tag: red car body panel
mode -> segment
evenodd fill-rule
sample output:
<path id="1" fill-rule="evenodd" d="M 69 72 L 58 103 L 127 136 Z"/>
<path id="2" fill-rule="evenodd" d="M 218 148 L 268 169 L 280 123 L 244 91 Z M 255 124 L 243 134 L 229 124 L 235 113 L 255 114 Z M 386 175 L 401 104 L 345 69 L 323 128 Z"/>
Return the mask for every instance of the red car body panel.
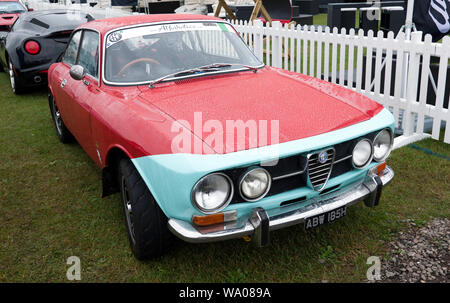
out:
<path id="1" fill-rule="evenodd" d="M 214 77 L 205 77 L 166 83 L 152 89 L 144 88 L 141 97 L 178 121 L 183 120 L 189 123 L 184 125 L 189 128 L 198 137 L 204 140 L 210 133 L 203 132 L 201 128 L 195 128 L 194 112 L 201 113 L 202 121 L 211 120 L 219 121 L 225 130 L 226 121 L 230 120 L 257 121 L 279 121 L 279 143 L 306 138 L 349 126 L 369 119 L 382 110 L 382 106 L 357 93 L 326 82 L 272 68 L 267 67 L 255 73 L 246 71 Z M 246 132 L 245 147 L 237 145 L 237 132 L 234 132 L 234 143 L 221 150 L 229 152 L 234 152 L 256 146 L 250 142 Z M 261 141 L 267 143 L 257 146 L 263 146 L 271 143 L 270 132 L 266 132 L 269 137 Z M 227 136 L 222 136 L 224 140 L 221 146 L 225 147 Z M 222 153 L 220 149 L 215 152 Z"/>
<path id="2" fill-rule="evenodd" d="M 11 26 L 16 20 L 19 16 L 21 14 L 1 14 L 0 17 L 0 27 L 7 26 Z"/>
<path id="3" fill-rule="evenodd" d="M 12 14 L 0 14 L 0 28 L 8 27 L 12 26 L 18 17 L 19 17 L 20 13 L 16 13 Z M 16 2 L 23 6 L 21 2 L 13 0 L 0 0 L 0 2 Z M 26 10 L 25 6 L 24 9 L 25 10 Z"/>
<path id="4" fill-rule="evenodd" d="M 370 119 L 384 108 L 381 105 L 355 92 L 327 82 L 302 75 L 278 69 L 267 67 L 261 69 L 256 73 L 249 71 L 210 76 L 205 76 L 192 79 L 160 83 L 151 89 L 146 86 L 109 86 L 103 83 L 100 75 L 98 82 L 88 77 L 89 85 L 72 79 L 69 74 L 69 66 L 64 63 L 55 63 L 49 70 L 49 89 L 51 90 L 66 125 L 92 159 L 103 169 L 107 164 L 109 152 L 114 148 L 119 148 L 131 158 L 153 155 L 173 153 L 171 146 L 172 139 L 178 134 L 170 130 L 175 120 L 186 120 L 189 124 L 181 124 L 194 133 L 195 137 L 203 139 L 208 135 L 193 129 L 194 112 L 201 112 L 203 121 L 213 119 L 224 123 L 228 120 L 279 120 L 280 143 L 313 136 L 349 126 Z M 205 16 L 169 14 L 171 15 L 146 15 L 93 21 L 79 27 L 93 29 L 100 32 L 102 44 L 106 32 L 121 26 L 155 22 L 185 20 L 222 20 L 217 18 Z M 208 154 L 218 152 L 203 142 L 203 149 L 200 153 Z M 62 79 L 67 81 L 63 91 L 60 86 Z M 103 61 L 103 47 L 101 47 L 100 66 Z M 234 152 L 240 149 L 226 149 L 226 152 Z M 266 142 L 270 144 L 270 137 Z M 250 145 L 246 142 L 246 149 Z"/>

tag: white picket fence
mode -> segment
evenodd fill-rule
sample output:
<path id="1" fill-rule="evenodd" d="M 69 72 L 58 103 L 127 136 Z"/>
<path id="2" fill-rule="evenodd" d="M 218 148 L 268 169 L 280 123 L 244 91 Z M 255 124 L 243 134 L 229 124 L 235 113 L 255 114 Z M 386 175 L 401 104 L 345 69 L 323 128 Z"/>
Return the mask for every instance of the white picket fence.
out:
<path id="1" fill-rule="evenodd" d="M 335 27 L 331 33 L 329 27 L 291 26 L 287 25 L 283 26 L 278 22 L 265 26 L 259 21 L 252 23 L 231 21 L 255 54 L 268 65 L 327 80 L 359 92 L 378 102 L 391 110 L 396 118 L 396 128 L 403 131 L 403 136 L 396 138 L 396 148 L 430 136 L 426 132 L 429 123 L 432 138 L 439 140 L 441 128 L 445 126 L 444 143 L 450 143 L 450 116 L 448 108 L 444 108 L 444 100 L 450 49 L 450 37 L 445 37 L 442 43 L 433 43 L 429 34 L 422 39 L 422 32 L 413 32 L 410 40 L 406 40 L 404 32 L 395 36 L 391 31 L 386 38 L 381 31 L 375 37 L 371 30 L 365 35 L 361 29 L 356 34 L 353 28 L 347 33 L 344 28 L 339 32 Z M 429 66 L 431 56 L 439 57 L 439 74 L 436 80 L 432 78 Z M 435 105 L 426 104 L 429 81 L 434 85 Z M 424 68 L 419 68 L 421 62 Z"/>
<path id="2" fill-rule="evenodd" d="M 348 34 L 344 28 L 339 32 L 337 28 L 331 30 L 327 27 L 292 26 L 288 25 L 282 26 L 280 22 L 273 22 L 272 26 L 264 26 L 260 20 L 251 23 L 244 21 L 231 21 L 246 42 L 253 50 L 256 55 L 268 65 L 308 75 L 332 82 L 357 91 L 378 102 L 393 112 L 396 122 L 396 129 L 402 131 L 403 135 L 395 139 L 396 148 L 427 137 L 439 140 L 441 129 L 445 128 L 443 141 L 450 144 L 450 116 L 449 109 L 444 107 L 445 90 L 450 52 L 450 37 L 445 37 L 442 43 L 433 43 L 429 35 L 422 37 L 422 32 L 413 32 L 410 40 L 406 40 L 404 32 L 395 36 L 391 31 L 386 38 L 381 31 L 375 37 L 371 30 L 365 36 L 363 31 L 351 29 Z M 28 0 L 29 6 L 35 9 L 70 8 L 90 12 L 95 19 L 131 15 L 132 13 L 116 8 L 93 8 L 86 5 L 77 5 L 52 4 L 37 0 Z M 439 57 L 439 71 L 437 79 L 434 79 L 429 68 L 431 57 Z M 429 81 L 431 81 L 435 98 L 435 105 L 427 104 L 427 98 Z"/>

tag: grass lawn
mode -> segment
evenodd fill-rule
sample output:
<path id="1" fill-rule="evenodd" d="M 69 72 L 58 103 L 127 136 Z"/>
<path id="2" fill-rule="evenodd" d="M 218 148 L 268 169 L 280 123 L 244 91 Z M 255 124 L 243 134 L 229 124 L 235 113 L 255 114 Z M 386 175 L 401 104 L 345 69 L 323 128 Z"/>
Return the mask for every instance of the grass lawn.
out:
<path id="1" fill-rule="evenodd" d="M 395 180 L 384 190 L 380 207 L 372 209 L 359 205 L 349 208 L 347 217 L 334 223 L 306 233 L 300 225 L 271 233 L 271 245 L 263 249 L 258 249 L 240 239 L 214 244 L 193 245 L 178 241 L 172 251 L 160 259 L 144 262 L 136 261 L 129 248 L 118 194 L 101 199 L 101 173 L 77 143 L 65 145 L 59 143 L 51 120 L 45 90 L 37 91 L 21 96 L 13 96 L 6 73 L 0 74 L 0 282 L 25 281 L 51 281 L 66 282 L 67 258 L 73 255 L 81 258 L 81 281 L 212 282 L 319 282 L 324 279 L 333 282 L 352 282 L 363 281 L 369 266 L 365 263 L 369 256 L 383 256 L 387 242 L 407 225 L 401 221 L 410 217 L 420 226 L 435 217 L 450 217 L 450 160 L 407 147 L 394 151 L 388 162 L 396 172 Z M 416 144 L 450 157 L 450 146 L 440 142 L 429 140 Z"/>

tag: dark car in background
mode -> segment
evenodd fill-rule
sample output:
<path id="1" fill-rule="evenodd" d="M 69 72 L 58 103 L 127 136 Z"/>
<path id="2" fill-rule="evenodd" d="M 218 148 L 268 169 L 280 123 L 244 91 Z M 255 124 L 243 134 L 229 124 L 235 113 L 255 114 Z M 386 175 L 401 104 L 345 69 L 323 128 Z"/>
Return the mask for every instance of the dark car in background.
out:
<path id="1" fill-rule="evenodd" d="M 67 10 L 43 10 L 39 11 L 27 12 L 21 15 L 13 25 L 10 32 L 0 32 L 0 63 L 5 71 L 9 74 L 12 89 L 14 93 L 19 94 L 29 87 L 44 85 L 47 83 L 47 71 L 51 64 L 57 61 L 65 49 L 72 32 L 78 26 L 95 19 L 90 15 L 79 11 Z"/>

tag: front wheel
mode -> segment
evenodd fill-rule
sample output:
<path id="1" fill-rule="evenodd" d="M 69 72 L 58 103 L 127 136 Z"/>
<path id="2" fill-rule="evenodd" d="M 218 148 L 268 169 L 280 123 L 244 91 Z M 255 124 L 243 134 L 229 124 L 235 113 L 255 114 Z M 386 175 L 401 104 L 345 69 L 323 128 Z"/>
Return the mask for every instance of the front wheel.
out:
<path id="1" fill-rule="evenodd" d="M 122 159 L 119 165 L 119 181 L 121 196 L 125 217 L 125 224 L 127 228 L 131 248 L 133 253 L 137 259 L 144 259 L 161 256 L 167 251 L 173 241 L 173 237 L 167 226 L 167 218 L 150 192 L 137 170 L 129 159 Z"/>

